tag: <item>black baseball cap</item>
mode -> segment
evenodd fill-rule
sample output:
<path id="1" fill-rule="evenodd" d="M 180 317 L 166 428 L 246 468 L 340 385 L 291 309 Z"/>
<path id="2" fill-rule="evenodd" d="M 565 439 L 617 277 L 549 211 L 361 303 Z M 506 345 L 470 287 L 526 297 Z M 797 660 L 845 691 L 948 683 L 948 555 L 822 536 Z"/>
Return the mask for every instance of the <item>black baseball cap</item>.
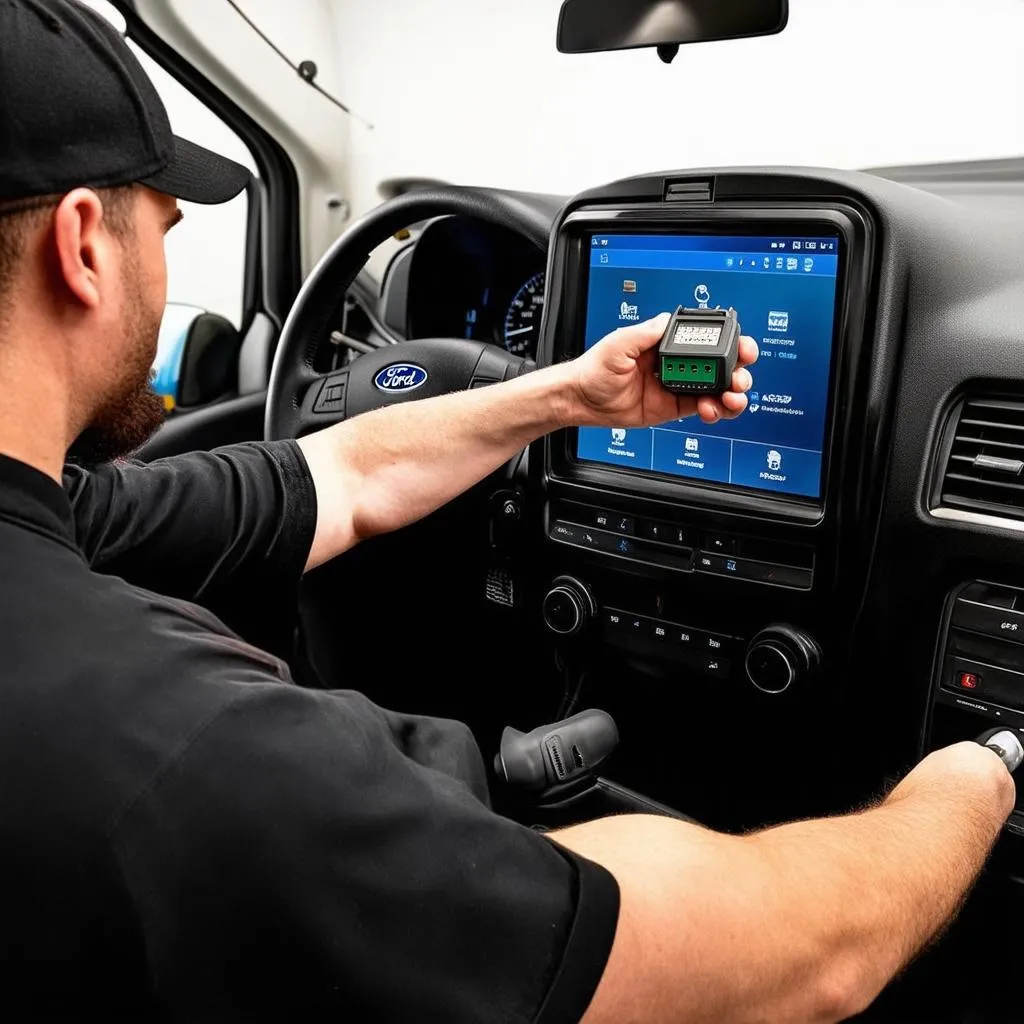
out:
<path id="1" fill-rule="evenodd" d="M 154 87 L 119 32 L 104 17 L 75 0 L 0 0 L 0 201 L 64 193 L 79 186 L 108 187 L 138 183 L 187 201 L 209 204 L 224 202 L 236 196 L 248 183 L 249 169 L 173 134 L 164 105 Z"/>

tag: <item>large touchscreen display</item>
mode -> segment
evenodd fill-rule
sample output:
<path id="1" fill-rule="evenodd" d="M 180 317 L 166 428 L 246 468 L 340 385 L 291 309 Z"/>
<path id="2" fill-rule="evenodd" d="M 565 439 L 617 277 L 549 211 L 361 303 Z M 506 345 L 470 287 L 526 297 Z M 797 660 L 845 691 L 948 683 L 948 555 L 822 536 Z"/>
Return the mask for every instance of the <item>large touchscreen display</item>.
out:
<path id="1" fill-rule="evenodd" d="M 588 349 L 613 329 L 681 307 L 735 308 L 743 333 L 756 338 L 760 351 L 747 410 L 735 420 L 708 426 L 695 416 L 649 429 L 581 428 L 578 433 L 577 458 L 644 471 L 816 499 L 820 498 L 826 429 L 840 243 L 837 236 L 776 235 L 760 237 L 594 234 L 589 238 L 590 262 L 585 344 Z"/>

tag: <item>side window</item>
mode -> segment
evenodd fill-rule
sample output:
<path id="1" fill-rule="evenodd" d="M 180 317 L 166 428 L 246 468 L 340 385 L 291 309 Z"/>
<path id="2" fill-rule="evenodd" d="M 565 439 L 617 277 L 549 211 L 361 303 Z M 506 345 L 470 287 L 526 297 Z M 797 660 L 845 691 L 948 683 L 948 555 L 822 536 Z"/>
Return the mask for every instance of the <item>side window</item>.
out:
<path id="1" fill-rule="evenodd" d="M 163 395 L 167 409 L 201 404 L 217 396 L 218 377 L 230 376 L 229 362 L 237 357 L 238 333 L 247 311 L 243 309 L 248 227 L 248 197 L 246 191 L 231 201 L 216 207 L 180 202 L 185 219 L 167 235 L 168 294 L 154 371 L 154 388 Z M 245 165 L 256 175 L 255 163 L 247 146 L 221 119 L 129 40 L 129 45 L 154 84 L 168 112 L 173 132 Z M 124 33 L 124 17 L 106 0 L 85 0 Z M 182 366 L 187 340 L 190 356 L 202 361 L 200 384 L 183 379 L 191 374 Z M 202 352 L 194 354 L 192 340 L 199 336 Z"/>
<path id="2" fill-rule="evenodd" d="M 243 303 L 248 223 L 248 195 L 244 192 L 226 204 L 211 206 L 179 202 L 185 219 L 167 235 L 166 250 L 168 273 L 167 305 L 160 335 L 153 387 L 163 396 L 167 410 L 200 404 L 218 395 L 217 372 L 212 379 L 205 369 L 212 366 L 222 375 L 229 370 L 227 357 L 236 358 L 240 341 L 237 333 L 244 319 Z M 238 136 L 212 111 L 136 47 L 132 47 L 163 100 L 175 133 L 248 167 L 256 175 L 252 154 Z M 197 360 L 206 360 L 201 385 L 181 379 Z M 202 337 L 203 353 L 189 352 L 189 368 L 183 365 L 187 338 Z"/>

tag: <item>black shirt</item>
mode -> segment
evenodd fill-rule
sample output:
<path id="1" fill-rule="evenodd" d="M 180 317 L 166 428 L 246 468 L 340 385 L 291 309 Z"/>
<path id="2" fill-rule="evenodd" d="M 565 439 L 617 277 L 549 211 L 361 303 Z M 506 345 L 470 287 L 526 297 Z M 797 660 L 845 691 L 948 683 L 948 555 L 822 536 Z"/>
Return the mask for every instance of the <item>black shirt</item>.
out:
<path id="1" fill-rule="evenodd" d="M 265 607 L 288 622 L 315 526 L 315 493 L 301 453 L 293 442 L 241 446 L 143 465 L 119 464 L 91 473 L 69 468 L 64 488 L 22 463 L 0 456 L 0 969 L 5 1003 L 24 1005 L 30 1018 L 61 1010 L 182 1020 L 278 1017 L 283 1013 L 357 1021 L 568 1022 L 580 1019 L 603 972 L 617 922 L 618 890 L 608 872 L 489 810 L 481 756 L 464 725 L 386 712 L 355 692 L 306 689 L 293 683 L 287 665 L 273 654 L 272 615 L 236 614 L 256 587 L 268 596 Z"/>

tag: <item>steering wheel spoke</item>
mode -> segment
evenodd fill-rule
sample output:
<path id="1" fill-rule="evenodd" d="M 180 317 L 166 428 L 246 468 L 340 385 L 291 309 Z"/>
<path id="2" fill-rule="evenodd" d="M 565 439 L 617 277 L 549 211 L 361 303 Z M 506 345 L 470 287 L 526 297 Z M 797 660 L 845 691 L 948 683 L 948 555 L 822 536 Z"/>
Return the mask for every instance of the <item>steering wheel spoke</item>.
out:
<path id="1" fill-rule="evenodd" d="M 532 364 L 491 344 L 461 339 L 416 339 L 361 355 L 344 370 L 321 375 L 312 370 L 314 354 L 329 341 L 331 325 L 339 322 L 345 293 L 374 248 L 401 228 L 436 216 L 453 214 L 477 218 L 512 228 L 545 251 L 549 226 L 536 212 L 502 193 L 458 188 L 409 193 L 385 203 L 358 219 L 339 237 L 309 275 L 293 305 L 279 339 L 269 383 L 265 423 L 266 439 L 297 437 L 374 408 L 506 380 L 532 368 Z"/>

